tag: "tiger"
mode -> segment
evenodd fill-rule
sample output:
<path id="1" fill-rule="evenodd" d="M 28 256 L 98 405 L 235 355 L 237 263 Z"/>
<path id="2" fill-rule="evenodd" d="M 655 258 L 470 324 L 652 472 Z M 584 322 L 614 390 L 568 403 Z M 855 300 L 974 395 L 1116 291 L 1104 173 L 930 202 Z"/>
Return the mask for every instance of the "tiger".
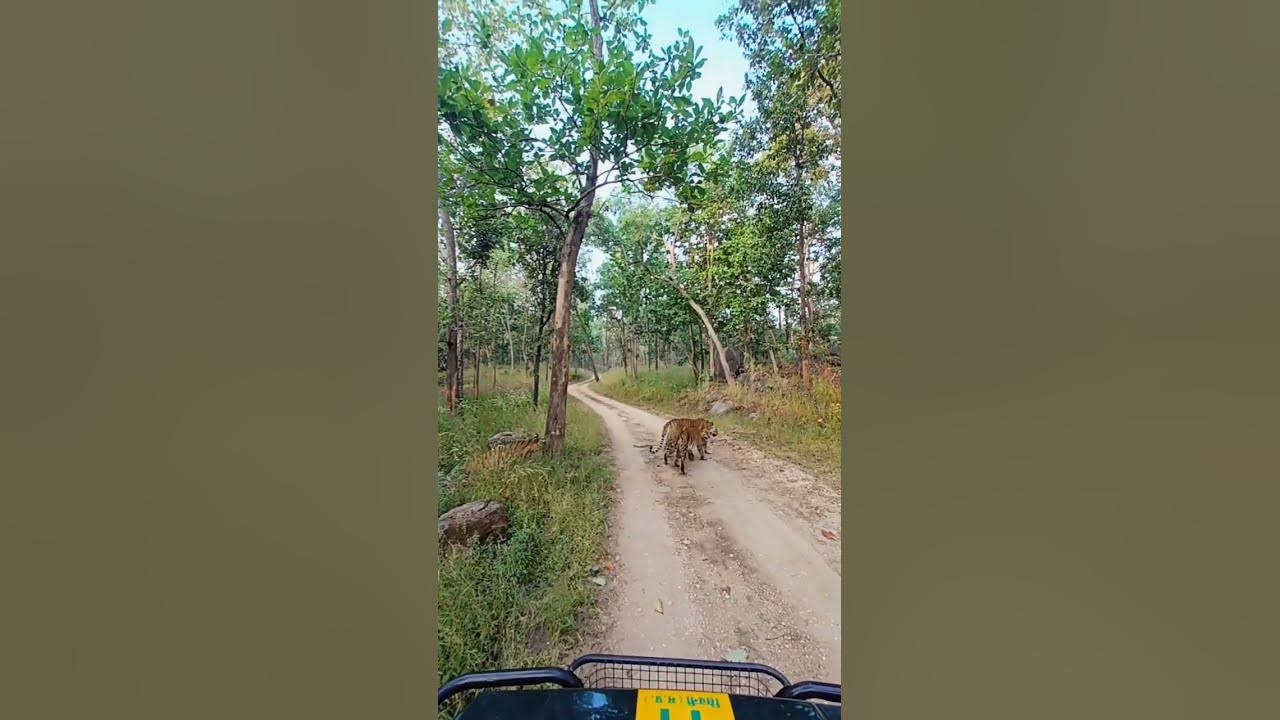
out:
<path id="1" fill-rule="evenodd" d="M 684 459 L 694 459 L 692 445 L 698 449 L 700 458 L 704 460 L 709 456 L 708 444 L 709 438 L 717 436 L 717 430 L 713 422 L 704 419 L 684 418 L 674 418 L 665 424 L 658 444 L 649 446 L 649 453 L 656 454 L 660 448 L 663 452 L 663 464 L 667 464 L 669 458 L 676 455 L 682 475 L 684 471 Z"/>

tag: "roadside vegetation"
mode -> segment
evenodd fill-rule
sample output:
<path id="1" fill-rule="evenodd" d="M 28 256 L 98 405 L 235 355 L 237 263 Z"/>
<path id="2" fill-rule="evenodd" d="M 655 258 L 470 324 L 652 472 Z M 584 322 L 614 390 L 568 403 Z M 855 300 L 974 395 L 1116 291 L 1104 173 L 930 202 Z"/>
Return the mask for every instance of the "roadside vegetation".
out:
<path id="1" fill-rule="evenodd" d="M 496 393 L 483 389 L 479 400 L 464 398 L 461 413 L 440 412 L 439 513 L 473 500 L 498 500 L 509 509 L 512 530 L 507 541 L 441 552 L 439 572 L 439 678 L 441 682 L 466 672 L 503 667 L 524 667 L 562 663 L 577 646 L 579 629 L 593 618 L 597 586 L 590 583 L 590 569 L 603 555 L 612 473 L 605 449 L 605 432 L 599 418 L 571 398 L 568 407 L 569 430 L 563 456 L 555 459 L 539 455 L 494 468 L 476 467 L 472 461 L 486 451 L 488 438 L 502 431 L 539 433 L 546 414 L 533 406 L 527 391 L 528 380 L 508 371 L 499 373 L 500 386 Z"/>

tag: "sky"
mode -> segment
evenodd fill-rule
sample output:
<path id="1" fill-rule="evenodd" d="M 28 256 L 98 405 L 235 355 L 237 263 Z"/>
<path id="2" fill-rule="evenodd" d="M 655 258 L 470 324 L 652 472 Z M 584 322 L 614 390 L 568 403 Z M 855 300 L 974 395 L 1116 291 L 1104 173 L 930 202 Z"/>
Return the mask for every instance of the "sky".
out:
<path id="1" fill-rule="evenodd" d="M 676 41 L 678 27 L 690 31 L 696 44 L 702 47 L 702 57 L 708 59 L 693 87 L 695 97 L 714 97 L 718 88 L 724 87 L 726 96 L 744 95 L 744 77 L 747 71 L 747 63 L 735 41 L 723 38 L 721 32 L 715 25 L 716 18 L 725 13 L 732 4 L 731 0 L 658 0 L 643 11 L 656 47 L 663 47 Z"/>
<path id="2" fill-rule="evenodd" d="M 701 71 L 703 75 L 694 81 L 692 93 L 694 99 L 715 98 L 718 89 L 723 88 L 725 97 L 745 95 L 745 77 L 748 67 L 747 62 L 735 40 L 725 39 L 715 24 L 716 19 L 725 13 L 731 4 L 731 0 L 658 0 L 644 9 L 643 15 L 648 23 L 654 47 L 659 49 L 678 41 L 677 30 L 681 28 L 689 31 L 696 45 L 702 48 L 701 57 L 707 60 Z M 605 256 L 592 248 L 584 247 L 582 253 L 585 258 L 588 277 L 594 280 Z M 598 197 L 607 197 L 617 186 L 612 185 L 601 188 Z M 749 97 L 743 107 L 744 112 L 752 112 L 753 106 Z"/>

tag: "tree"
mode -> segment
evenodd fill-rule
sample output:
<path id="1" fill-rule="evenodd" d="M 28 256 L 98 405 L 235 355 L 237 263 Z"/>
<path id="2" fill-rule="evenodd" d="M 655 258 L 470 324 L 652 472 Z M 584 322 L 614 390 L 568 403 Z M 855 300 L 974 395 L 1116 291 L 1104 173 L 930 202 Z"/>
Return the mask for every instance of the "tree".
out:
<path id="1" fill-rule="evenodd" d="M 818 110 L 831 125 L 838 128 L 840 123 L 841 77 L 841 0 L 738 0 L 718 22 L 723 31 L 738 39 L 749 62 L 754 80 L 768 79 L 776 83 L 770 88 L 788 96 L 804 98 L 805 104 Z"/>
<path id="2" fill-rule="evenodd" d="M 439 212 L 442 224 L 447 256 L 448 270 L 448 302 L 449 324 L 446 343 L 446 402 L 450 412 L 457 413 L 460 406 L 462 378 L 461 359 L 461 305 L 459 293 L 458 261 L 456 231 L 447 209 L 442 204 Z"/>
<path id="3" fill-rule="evenodd" d="M 683 195 L 697 195 L 708 150 L 731 115 L 722 100 L 694 102 L 689 94 L 704 62 L 687 31 L 672 47 L 654 51 L 641 14 L 645 0 L 612 2 L 608 17 L 601 15 L 598 0 L 588 0 L 588 13 L 575 1 L 559 12 L 534 4 L 513 13 L 519 27 L 509 44 L 497 52 L 501 67 L 462 61 L 440 68 L 440 115 L 456 142 L 467 188 L 483 189 L 490 209 L 526 208 L 542 215 L 564 238 L 560 249 L 555 301 L 551 324 L 551 385 L 545 437 L 547 451 L 555 456 L 563 453 L 574 289 L 578 255 L 592 219 L 597 189 L 611 183 L 653 189 L 676 186 Z M 481 48 L 486 44 L 484 24 L 477 31 Z"/>
<path id="4" fill-rule="evenodd" d="M 716 362 L 720 364 L 728 384 L 735 384 L 734 374 L 730 371 L 725 349 L 711 317 L 696 295 L 703 291 L 694 281 L 698 275 L 696 253 L 692 252 L 675 226 L 679 215 L 674 208 L 663 208 L 641 203 L 622 206 L 617 235 L 608 249 L 614 262 L 602 269 L 602 279 L 612 292 L 609 297 L 622 312 L 622 316 L 642 317 L 662 307 L 661 296 L 654 294 L 655 287 L 667 287 L 674 291 L 686 304 L 706 333 Z"/>
<path id="5" fill-rule="evenodd" d="M 838 177 L 840 28 L 839 3 L 832 0 L 739 0 L 719 22 L 722 30 L 736 38 L 746 54 L 749 66 L 747 85 L 758 106 L 758 117 L 744 127 L 744 147 L 776 180 L 765 204 L 773 204 L 773 224 L 794 238 L 795 291 L 798 326 L 795 334 L 797 358 L 804 384 L 809 385 L 811 359 L 819 325 L 813 296 L 815 275 L 824 258 L 838 254 L 838 230 L 833 236 L 822 220 L 831 218 L 820 205 L 826 198 L 819 192 L 830 177 Z"/>

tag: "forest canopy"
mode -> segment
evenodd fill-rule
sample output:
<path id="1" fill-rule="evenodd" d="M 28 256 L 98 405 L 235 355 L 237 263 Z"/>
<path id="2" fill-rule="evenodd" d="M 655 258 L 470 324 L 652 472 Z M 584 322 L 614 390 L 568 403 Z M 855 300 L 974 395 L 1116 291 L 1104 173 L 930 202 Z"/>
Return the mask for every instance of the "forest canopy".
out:
<path id="1" fill-rule="evenodd" d="M 547 404 L 546 449 L 553 455 L 563 451 L 566 391 L 571 370 L 598 372 L 685 365 L 700 382 L 734 384 L 744 374 L 794 375 L 805 389 L 818 369 L 835 360 L 840 340 L 840 8 L 836 0 L 738 0 L 718 19 L 719 30 L 743 49 L 746 97 L 697 97 L 692 88 L 710 60 L 687 31 L 665 46 L 655 45 L 645 17 L 645 0 L 583 0 L 579 2 L 444 1 L 440 29 L 440 362 L 448 411 L 458 413 L 469 382 L 479 393 L 481 366 L 531 374 L 533 401 Z M 603 256 L 597 272 L 588 273 L 582 249 Z"/>

